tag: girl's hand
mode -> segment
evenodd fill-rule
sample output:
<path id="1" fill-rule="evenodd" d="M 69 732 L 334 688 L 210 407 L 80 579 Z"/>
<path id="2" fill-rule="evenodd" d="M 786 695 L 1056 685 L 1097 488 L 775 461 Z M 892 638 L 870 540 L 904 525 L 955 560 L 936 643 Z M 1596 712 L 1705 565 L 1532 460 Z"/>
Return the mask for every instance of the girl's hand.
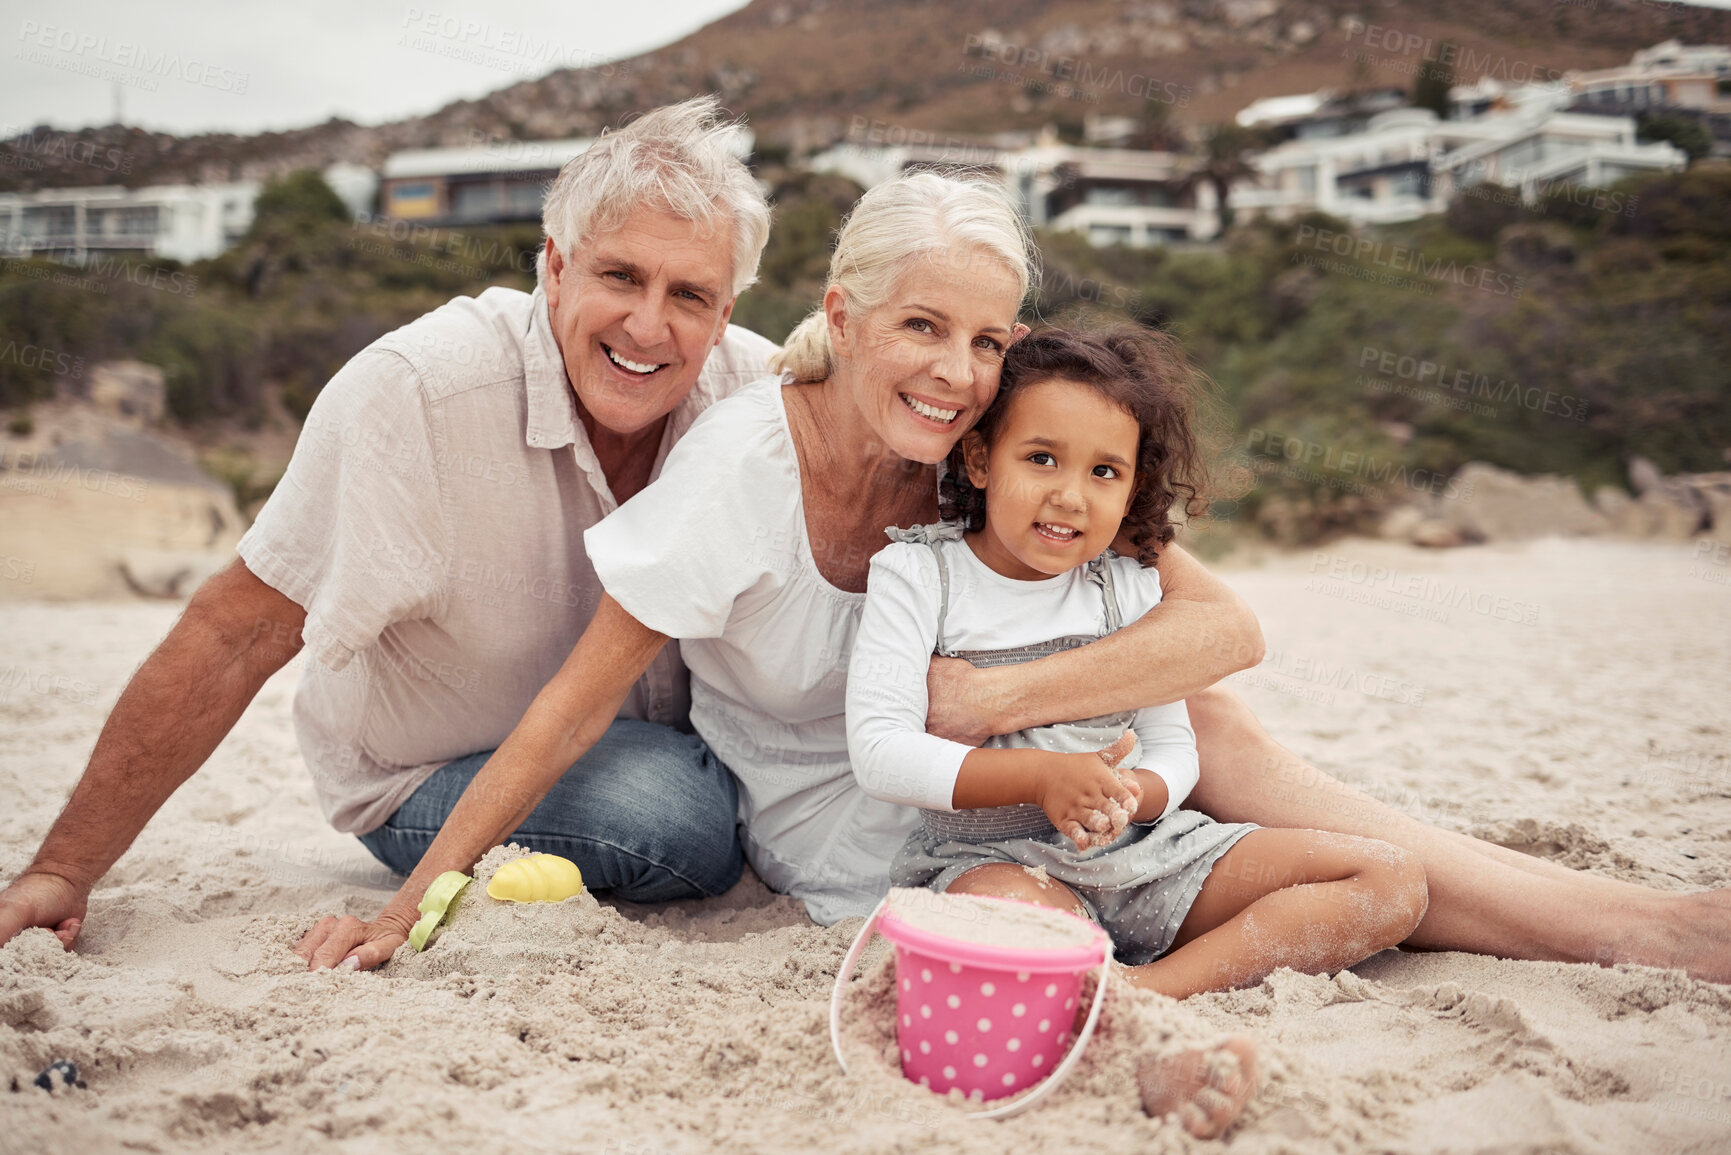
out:
<path id="1" fill-rule="evenodd" d="M 1135 801 L 1128 807 L 1130 820 L 1134 821 L 1136 816 L 1140 811 L 1144 798 L 1144 787 L 1134 771 L 1118 768 L 1115 771 L 1121 781 L 1134 797 Z"/>
<path id="2" fill-rule="evenodd" d="M 1138 792 L 1127 785 L 1114 769 L 1133 747 L 1135 736 L 1128 732 L 1107 749 L 1089 754 L 1052 754 L 1050 769 L 1042 778 L 1038 802 L 1053 824 L 1083 851 L 1108 844 L 1121 834 L 1140 801 Z"/>

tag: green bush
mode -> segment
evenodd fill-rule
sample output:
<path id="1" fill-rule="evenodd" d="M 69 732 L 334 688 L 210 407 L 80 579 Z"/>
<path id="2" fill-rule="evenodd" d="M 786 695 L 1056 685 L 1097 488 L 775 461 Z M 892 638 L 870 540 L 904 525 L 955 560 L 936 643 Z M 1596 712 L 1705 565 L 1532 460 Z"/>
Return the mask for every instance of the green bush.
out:
<path id="1" fill-rule="evenodd" d="M 1671 143 L 1686 153 L 1691 164 L 1709 155 L 1713 145 L 1713 135 L 1700 120 L 1684 115 L 1647 113 L 1639 118 L 1637 136 L 1641 141 L 1663 141 Z"/>

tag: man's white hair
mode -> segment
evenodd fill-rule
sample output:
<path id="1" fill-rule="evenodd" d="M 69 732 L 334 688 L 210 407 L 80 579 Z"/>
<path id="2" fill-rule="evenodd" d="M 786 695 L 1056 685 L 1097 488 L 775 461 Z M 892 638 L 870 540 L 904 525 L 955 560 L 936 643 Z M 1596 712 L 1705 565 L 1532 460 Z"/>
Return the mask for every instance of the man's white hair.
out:
<path id="1" fill-rule="evenodd" d="M 617 228 L 638 208 L 650 207 L 711 228 L 728 221 L 733 229 L 732 294 L 736 296 L 756 281 L 758 265 L 770 231 L 770 209 L 755 178 L 731 150 L 737 123 L 723 118 L 716 96 L 706 95 L 652 110 L 616 131 L 605 132 L 589 148 L 565 164 L 550 187 L 543 208 L 543 231 L 569 262 L 585 239 Z M 537 279 L 545 280 L 545 246 L 537 259 Z"/>

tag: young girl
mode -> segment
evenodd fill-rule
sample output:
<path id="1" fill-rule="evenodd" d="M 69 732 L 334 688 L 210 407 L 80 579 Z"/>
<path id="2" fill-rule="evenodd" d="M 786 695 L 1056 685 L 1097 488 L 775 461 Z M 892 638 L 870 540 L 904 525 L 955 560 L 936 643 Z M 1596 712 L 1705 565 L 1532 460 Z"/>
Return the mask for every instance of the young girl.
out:
<path id="1" fill-rule="evenodd" d="M 866 793 L 920 807 L 923 821 L 891 866 L 893 884 L 1013 897 L 1073 910 L 1105 927 L 1131 982 L 1174 997 L 1253 984 L 1281 966 L 1314 973 L 1349 966 L 1408 937 L 1428 903 L 1423 871 L 1415 859 L 1386 843 L 1321 832 L 1223 824 L 1179 807 L 1199 776 L 1195 740 L 1182 702 L 995 737 L 978 750 L 925 734 L 927 669 L 933 652 L 984 666 L 1024 661 L 1093 640 L 1141 617 L 1161 599 L 1156 551 L 1175 538 L 1171 510 L 1199 511 L 1200 457 L 1192 428 L 1191 369 L 1171 337 L 1138 329 L 1091 334 L 1054 329 L 1025 338 L 1008 349 L 996 401 L 949 459 L 941 523 L 902 532 L 871 560 L 868 595 L 848 676 L 847 719 L 852 767 Z M 1116 541 L 1140 560 L 1112 553 Z"/>

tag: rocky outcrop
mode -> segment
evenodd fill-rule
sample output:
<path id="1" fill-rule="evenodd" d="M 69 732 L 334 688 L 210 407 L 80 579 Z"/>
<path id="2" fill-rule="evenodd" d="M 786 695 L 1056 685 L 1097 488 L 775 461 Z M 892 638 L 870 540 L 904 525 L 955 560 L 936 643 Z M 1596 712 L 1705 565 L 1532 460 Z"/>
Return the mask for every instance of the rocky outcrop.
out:
<path id="1" fill-rule="evenodd" d="M 138 406 L 111 412 L 105 403 L 68 405 L 48 412 L 30 438 L 0 438 L 0 600 L 63 600 L 124 598 L 130 595 L 183 598 L 216 569 L 229 562 L 246 525 L 230 490 L 200 470 L 187 445 L 139 424 L 146 414 Z M 149 399 L 149 390 L 117 388 L 112 398 Z"/>
<path id="2" fill-rule="evenodd" d="M 137 549 L 126 552 L 118 561 L 120 576 L 134 593 L 147 597 L 174 599 L 187 598 L 208 578 L 234 559 L 234 551 Z"/>
<path id="3" fill-rule="evenodd" d="M 1542 537 L 1609 534 L 1640 539 L 1684 541 L 1703 535 L 1731 542 L 1731 471 L 1665 476 L 1649 461 L 1638 456 L 1630 462 L 1630 493 L 1616 487 L 1600 486 L 1589 503 L 1573 480 L 1552 475 L 1525 476 L 1480 462 L 1464 465 L 1441 494 L 1424 496 L 1388 511 L 1378 530 L 1386 538 L 1437 548 L 1489 541 L 1518 541 Z"/>
<path id="4" fill-rule="evenodd" d="M 1464 465 L 1441 493 L 1421 495 L 1414 503 L 1397 508 L 1385 516 L 1380 529 L 1383 536 L 1431 547 L 1447 547 L 1475 542 L 1527 540 L 1547 536 L 1575 536 L 1604 533 L 1610 528 L 1606 517 L 1587 502 L 1574 481 L 1552 475 L 1524 476 L 1483 462 Z"/>
<path id="5" fill-rule="evenodd" d="M 1636 455 L 1629 464 L 1629 483 L 1637 498 L 1631 503 L 1634 512 L 1625 515 L 1628 533 L 1632 536 L 1661 537 L 1680 540 L 1708 532 L 1721 539 L 1731 539 L 1731 471 L 1684 474 L 1666 476 L 1648 459 Z"/>

